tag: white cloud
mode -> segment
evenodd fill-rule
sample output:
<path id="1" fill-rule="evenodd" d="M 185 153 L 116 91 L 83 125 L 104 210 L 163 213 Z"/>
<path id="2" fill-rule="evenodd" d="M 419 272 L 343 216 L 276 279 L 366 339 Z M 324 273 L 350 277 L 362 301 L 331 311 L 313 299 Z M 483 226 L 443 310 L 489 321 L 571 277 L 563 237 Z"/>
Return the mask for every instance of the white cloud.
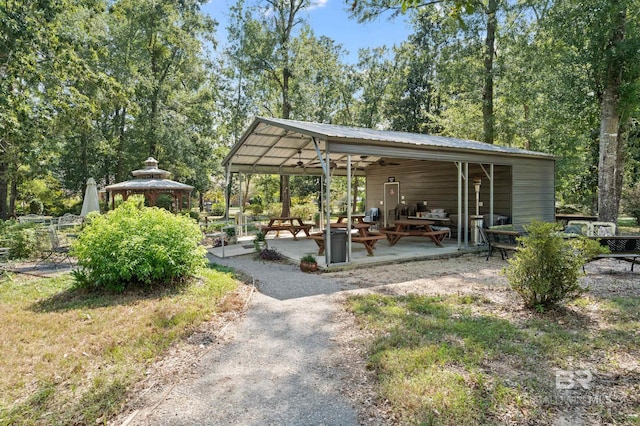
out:
<path id="1" fill-rule="evenodd" d="M 316 0 L 311 3 L 311 5 L 308 10 L 311 10 L 324 7 L 327 5 L 328 0 Z"/>

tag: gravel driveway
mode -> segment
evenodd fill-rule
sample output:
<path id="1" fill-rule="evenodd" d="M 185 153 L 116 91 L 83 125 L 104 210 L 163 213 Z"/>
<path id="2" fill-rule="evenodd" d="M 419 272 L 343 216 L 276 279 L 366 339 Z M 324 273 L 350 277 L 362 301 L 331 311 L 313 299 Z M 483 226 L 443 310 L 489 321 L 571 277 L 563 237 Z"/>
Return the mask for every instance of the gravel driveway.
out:
<path id="1" fill-rule="evenodd" d="M 255 261 L 251 255 L 223 259 L 211 258 L 213 262 L 230 266 L 255 278 L 258 291 L 251 292 L 250 305 L 243 320 L 233 323 L 228 331 L 228 343 L 216 345 L 197 362 L 189 376 L 164 389 L 147 390 L 146 405 L 133 412 L 122 424 L 133 425 L 359 425 L 358 414 L 351 401 L 339 391 L 345 374 L 335 343 L 339 325 L 333 318 L 340 306 L 335 301 L 335 292 L 355 288 L 318 275 L 301 273 L 296 265 Z"/>

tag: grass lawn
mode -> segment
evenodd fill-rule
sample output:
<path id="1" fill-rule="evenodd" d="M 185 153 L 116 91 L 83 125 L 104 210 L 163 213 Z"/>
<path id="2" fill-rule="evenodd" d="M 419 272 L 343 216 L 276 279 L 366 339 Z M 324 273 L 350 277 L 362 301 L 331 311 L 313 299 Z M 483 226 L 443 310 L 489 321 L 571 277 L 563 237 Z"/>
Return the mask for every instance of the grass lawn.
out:
<path id="1" fill-rule="evenodd" d="M 402 296 L 368 295 L 349 298 L 348 305 L 367 335 L 368 366 L 375 371 L 379 397 L 388 401 L 396 417 L 404 424 L 470 425 L 475 424 L 552 424 L 561 419 L 570 420 L 562 424 L 575 424 L 576 419 L 586 420 L 586 424 L 640 424 L 640 296 L 601 298 L 583 297 L 564 309 L 544 314 L 533 313 L 507 301 L 493 301 L 483 296 Z"/>
<path id="2" fill-rule="evenodd" d="M 197 326 L 224 311 L 237 308 L 239 302 L 231 295 L 239 284 L 229 270 L 204 269 L 197 280 L 178 290 L 146 293 L 94 294 L 74 289 L 71 276 L 67 274 L 56 278 L 36 279 L 18 276 L 0 283 L 0 322 L 2 329 L 0 344 L 0 425 L 19 424 L 103 424 L 121 409 L 128 387 L 143 377 L 146 367 L 159 357 L 172 343 L 194 331 Z"/>

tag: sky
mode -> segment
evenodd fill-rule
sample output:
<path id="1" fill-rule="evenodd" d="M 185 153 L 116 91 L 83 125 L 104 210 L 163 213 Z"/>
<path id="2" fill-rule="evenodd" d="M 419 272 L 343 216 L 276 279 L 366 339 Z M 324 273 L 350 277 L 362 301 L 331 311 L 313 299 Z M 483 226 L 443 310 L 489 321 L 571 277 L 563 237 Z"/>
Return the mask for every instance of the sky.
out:
<path id="1" fill-rule="evenodd" d="M 349 51 L 349 55 L 342 59 L 349 63 L 356 63 L 358 49 L 386 45 L 390 47 L 395 44 L 399 44 L 407 38 L 410 33 L 410 26 L 406 24 L 402 18 L 389 19 L 386 15 L 366 24 L 358 24 L 355 19 L 350 19 L 348 10 L 349 4 L 342 0 L 319 0 L 318 5 L 307 12 L 308 21 L 317 36 L 324 35 L 332 39 Z M 226 29 L 230 7 L 236 0 L 212 0 L 201 8 L 219 22 L 217 34 L 221 44 L 226 44 Z"/>

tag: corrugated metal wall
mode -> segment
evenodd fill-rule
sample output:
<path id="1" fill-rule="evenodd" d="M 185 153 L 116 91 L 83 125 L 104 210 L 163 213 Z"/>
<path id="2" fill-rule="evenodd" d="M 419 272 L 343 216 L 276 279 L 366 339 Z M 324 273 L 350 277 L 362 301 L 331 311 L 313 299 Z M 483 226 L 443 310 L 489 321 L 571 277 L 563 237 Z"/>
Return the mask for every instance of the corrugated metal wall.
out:
<path id="1" fill-rule="evenodd" d="M 390 176 L 400 183 L 400 192 L 404 199 L 405 204 L 417 204 L 427 201 L 427 209 L 443 208 L 450 214 L 456 214 L 458 207 L 457 181 L 458 173 L 455 163 L 420 160 L 412 160 L 392 159 L 387 166 L 372 166 L 366 169 L 367 175 L 367 208 L 374 207 L 382 208 L 384 184 Z M 510 215 L 516 225 L 528 223 L 533 218 L 554 221 L 554 160 L 510 159 L 515 165 L 494 165 L 494 213 Z M 480 214 L 489 213 L 490 185 L 486 174 L 478 164 L 469 163 L 469 177 L 483 176 L 479 200 L 484 204 L 480 209 Z M 474 187 L 470 178 L 469 187 L 469 213 L 475 215 L 475 196 Z M 489 165 L 485 164 L 485 170 L 489 173 Z"/>
<path id="2" fill-rule="evenodd" d="M 551 222 L 555 221 L 555 162 L 547 160 L 525 159 L 521 159 L 513 169 L 513 208 L 514 225 L 518 227 L 531 222 L 533 220 L 539 220 Z"/>

